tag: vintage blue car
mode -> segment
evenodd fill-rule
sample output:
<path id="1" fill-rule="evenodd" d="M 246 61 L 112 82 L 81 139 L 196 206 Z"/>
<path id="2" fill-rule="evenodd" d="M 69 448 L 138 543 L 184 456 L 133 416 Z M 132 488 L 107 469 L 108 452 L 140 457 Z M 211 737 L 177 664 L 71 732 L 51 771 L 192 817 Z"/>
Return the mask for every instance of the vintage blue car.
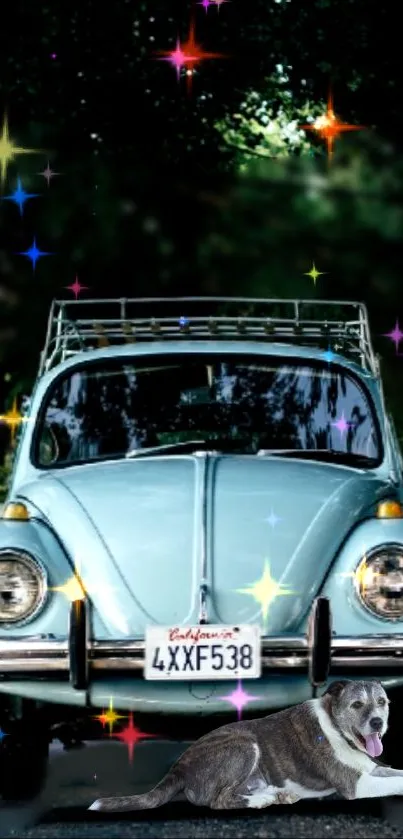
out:
<path id="1" fill-rule="evenodd" d="M 378 360 L 374 355 L 365 305 L 345 302 L 210 298 L 54 301 L 38 378 L 20 433 L 9 491 L 0 524 L 0 793 L 7 799 L 40 773 L 54 729 L 67 712 L 92 717 L 105 709 L 193 716 L 232 713 L 241 693 L 253 698 L 247 711 L 267 712 L 308 699 L 333 673 L 351 678 L 379 675 L 388 690 L 403 685 L 403 536 L 402 461 L 394 428 L 385 408 Z"/>

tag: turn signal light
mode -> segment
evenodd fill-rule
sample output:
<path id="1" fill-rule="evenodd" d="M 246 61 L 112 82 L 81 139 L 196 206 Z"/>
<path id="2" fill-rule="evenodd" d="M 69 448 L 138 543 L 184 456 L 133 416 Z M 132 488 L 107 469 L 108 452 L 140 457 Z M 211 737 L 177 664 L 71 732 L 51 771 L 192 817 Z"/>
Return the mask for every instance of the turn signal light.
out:
<path id="1" fill-rule="evenodd" d="M 376 517 L 380 519 L 392 519 L 403 518 L 403 507 L 399 502 L 395 501 L 384 501 L 379 503 L 377 508 Z"/>
<path id="2" fill-rule="evenodd" d="M 4 519 L 17 521 L 27 521 L 31 518 L 27 508 L 24 503 L 18 502 L 9 502 L 6 506 L 3 512 L 2 517 Z"/>

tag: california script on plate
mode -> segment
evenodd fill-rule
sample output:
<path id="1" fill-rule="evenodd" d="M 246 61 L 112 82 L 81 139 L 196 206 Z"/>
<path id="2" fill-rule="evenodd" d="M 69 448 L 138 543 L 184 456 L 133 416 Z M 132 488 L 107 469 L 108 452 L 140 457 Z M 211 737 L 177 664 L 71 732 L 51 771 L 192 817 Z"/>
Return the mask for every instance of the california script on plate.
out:
<path id="1" fill-rule="evenodd" d="M 236 626 L 220 625 L 171 627 L 149 626 L 146 630 L 145 663 L 145 680 L 206 680 L 255 679 L 261 676 L 260 637 L 260 627 L 253 625 L 240 625 Z"/>

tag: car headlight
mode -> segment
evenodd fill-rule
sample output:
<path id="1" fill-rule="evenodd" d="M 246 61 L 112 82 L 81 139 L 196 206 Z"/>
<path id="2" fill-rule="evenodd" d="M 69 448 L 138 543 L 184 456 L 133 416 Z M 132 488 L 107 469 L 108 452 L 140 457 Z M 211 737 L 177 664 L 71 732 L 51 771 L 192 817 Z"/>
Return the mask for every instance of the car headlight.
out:
<path id="1" fill-rule="evenodd" d="M 38 611 L 44 603 L 47 592 L 47 581 L 44 572 L 36 561 L 27 553 L 17 550 L 8 549 L 0 551 L 0 624 L 13 624 L 31 619 Z"/>
<path id="2" fill-rule="evenodd" d="M 364 557 L 358 566 L 354 575 L 357 593 L 363 605 L 378 617 L 391 620 L 403 620 L 403 545 L 392 544 L 377 548 Z"/>

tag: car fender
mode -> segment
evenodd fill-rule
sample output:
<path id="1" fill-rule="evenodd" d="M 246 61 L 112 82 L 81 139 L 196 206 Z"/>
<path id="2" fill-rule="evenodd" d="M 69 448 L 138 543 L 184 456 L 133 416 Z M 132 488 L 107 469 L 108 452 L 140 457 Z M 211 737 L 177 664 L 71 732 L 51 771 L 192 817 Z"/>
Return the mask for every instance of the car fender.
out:
<path id="1" fill-rule="evenodd" d="M 333 631 L 339 635 L 361 635 L 378 633 L 389 634 L 403 634 L 403 620 L 389 620 L 381 617 L 377 617 L 364 607 L 356 593 L 356 579 L 355 574 L 360 561 L 371 551 L 375 548 L 391 544 L 401 544 L 403 554 L 403 519 L 380 520 L 375 518 L 366 521 L 354 529 L 340 550 L 326 578 L 320 594 L 330 598 L 332 611 L 333 625 Z"/>
<path id="2" fill-rule="evenodd" d="M 2 519 L 0 523 L 0 551 L 7 549 L 12 549 L 24 551 L 31 555 L 44 570 L 47 578 L 47 594 L 43 608 L 31 620 L 5 628 L 0 624 L 0 638 L 6 639 L 11 636 L 18 637 L 30 635 L 51 635 L 66 639 L 69 623 L 70 601 L 63 591 L 54 590 L 66 583 L 73 575 L 73 565 L 69 559 L 63 547 L 49 526 L 44 522 L 38 519 L 27 521 L 14 521 Z M 94 615 L 93 620 L 98 624 L 97 628 L 98 636 L 102 631 L 102 624 L 98 615 Z"/>

